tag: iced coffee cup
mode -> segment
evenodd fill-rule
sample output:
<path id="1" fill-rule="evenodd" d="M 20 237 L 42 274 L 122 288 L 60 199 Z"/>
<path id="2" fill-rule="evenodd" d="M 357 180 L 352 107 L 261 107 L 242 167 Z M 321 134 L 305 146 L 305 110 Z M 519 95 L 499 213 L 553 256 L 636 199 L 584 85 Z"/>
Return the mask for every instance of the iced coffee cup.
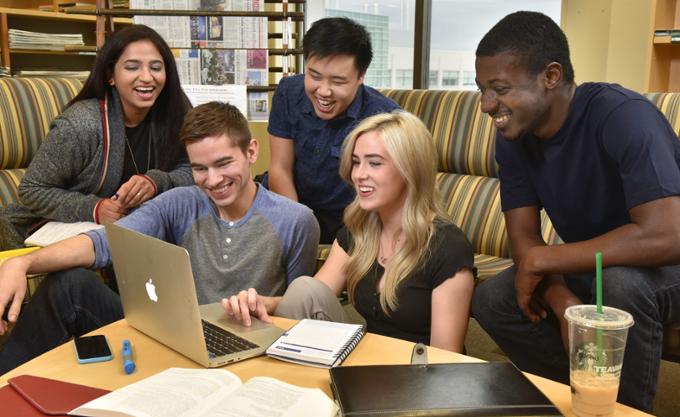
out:
<path id="1" fill-rule="evenodd" d="M 570 382 L 572 397 L 572 410 L 578 417 L 608 417 L 613 415 L 617 396 L 628 330 L 633 324 L 632 315 L 620 309 L 603 306 L 602 313 L 598 313 L 596 305 L 577 305 L 567 308 L 565 314 L 569 327 Z"/>

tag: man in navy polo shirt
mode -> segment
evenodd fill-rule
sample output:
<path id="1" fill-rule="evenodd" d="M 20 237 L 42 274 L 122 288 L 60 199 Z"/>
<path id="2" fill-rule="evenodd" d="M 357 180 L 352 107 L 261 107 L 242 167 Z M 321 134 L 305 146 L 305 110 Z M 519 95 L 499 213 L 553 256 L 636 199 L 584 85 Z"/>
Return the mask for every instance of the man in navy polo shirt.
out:
<path id="1" fill-rule="evenodd" d="M 680 141 L 661 112 L 641 95 L 613 83 L 584 83 L 576 86 L 567 40 L 557 24 L 544 14 L 520 11 L 505 17 L 484 36 L 476 51 L 476 80 L 482 95 L 481 110 L 491 116 L 497 130 L 496 159 L 500 168 L 501 200 L 515 266 L 477 285 L 472 304 L 473 315 L 517 366 L 523 370 L 569 383 L 569 362 L 564 346 L 564 311 L 569 304 L 595 304 L 595 252 L 603 252 L 603 304 L 631 312 L 636 324 L 629 330 L 618 400 L 650 413 L 656 389 L 662 348 L 663 324 L 680 321 L 680 158 Z M 541 235 L 540 209 L 545 209 L 564 244 L 547 246 Z"/>
<path id="2" fill-rule="evenodd" d="M 320 243 L 332 243 L 337 231 L 343 224 L 343 210 L 353 200 L 355 193 L 351 186 L 343 182 L 338 173 L 341 146 L 346 136 L 357 123 L 368 116 L 394 110 L 398 105 L 375 90 L 363 85 L 364 76 L 372 58 L 372 49 L 368 32 L 362 26 L 347 18 L 325 18 L 314 23 L 303 37 L 303 52 L 305 63 L 305 74 L 282 78 L 274 95 L 268 128 L 271 153 L 268 180 L 270 190 L 300 202 L 313 210 L 321 229 Z"/>

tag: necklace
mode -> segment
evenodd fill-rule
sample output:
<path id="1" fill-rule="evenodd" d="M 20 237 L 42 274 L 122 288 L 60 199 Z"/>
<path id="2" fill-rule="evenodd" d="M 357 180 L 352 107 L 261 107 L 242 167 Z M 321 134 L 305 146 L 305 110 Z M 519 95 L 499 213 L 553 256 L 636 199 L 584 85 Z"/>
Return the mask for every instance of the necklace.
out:
<path id="1" fill-rule="evenodd" d="M 140 173 L 131 146 L 128 139 L 127 133 L 125 133 L 124 136 L 125 141 L 131 157 L 133 165 L 137 174 L 139 175 Z M 147 137 L 147 159 L 146 170 L 148 171 L 150 167 L 151 149 L 151 142 L 150 138 Z"/>
<path id="2" fill-rule="evenodd" d="M 384 266 L 385 266 L 396 250 L 401 240 L 401 236 L 400 235 L 392 244 L 391 251 L 389 255 L 384 254 L 383 247 L 385 246 L 381 244 L 380 246 L 378 258 L 380 264 Z"/>

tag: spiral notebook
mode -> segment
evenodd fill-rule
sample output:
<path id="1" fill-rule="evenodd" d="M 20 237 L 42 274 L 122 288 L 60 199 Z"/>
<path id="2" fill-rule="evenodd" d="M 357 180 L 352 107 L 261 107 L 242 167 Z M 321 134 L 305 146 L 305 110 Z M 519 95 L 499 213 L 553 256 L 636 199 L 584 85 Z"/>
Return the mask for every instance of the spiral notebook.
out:
<path id="1" fill-rule="evenodd" d="M 308 319 L 303 319 L 280 337 L 267 349 L 266 354 L 271 357 L 300 364 L 328 368 L 339 365 L 351 352 L 360 341 L 364 333 L 364 325 L 341 323 Z"/>

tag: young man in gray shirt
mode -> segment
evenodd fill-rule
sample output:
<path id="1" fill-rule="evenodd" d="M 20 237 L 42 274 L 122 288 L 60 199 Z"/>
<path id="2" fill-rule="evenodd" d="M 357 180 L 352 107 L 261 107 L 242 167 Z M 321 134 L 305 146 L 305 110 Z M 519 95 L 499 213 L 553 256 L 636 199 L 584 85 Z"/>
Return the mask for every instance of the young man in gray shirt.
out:
<path id="1" fill-rule="evenodd" d="M 258 143 L 251 136 L 246 119 L 236 108 L 228 104 L 212 102 L 196 107 L 187 113 L 180 135 L 190 160 L 195 186 L 175 188 L 142 205 L 139 209 L 117 222 L 121 226 L 182 246 L 190 253 L 199 304 L 215 302 L 239 289 L 252 286 L 269 295 L 281 295 L 288 283 L 299 276 L 313 274 L 319 235 L 319 227 L 310 209 L 258 186 L 251 178 L 250 168 L 258 156 Z M 0 314 L 7 308 L 7 320 L 16 324 L 0 353 L 0 375 L 77 335 L 82 334 L 123 317 L 119 297 L 96 278 L 91 270 L 111 264 L 108 242 L 102 229 L 71 238 L 24 256 L 10 259 L 0 266 Z M 41 285 L 19 320 L 18 315 L 26 290 L 26 275 L 30 273 L 46 273 L 55 271 Z M 3 320 L 0 326 L 0 335 L 7 330 L 7 322 Z"/>

